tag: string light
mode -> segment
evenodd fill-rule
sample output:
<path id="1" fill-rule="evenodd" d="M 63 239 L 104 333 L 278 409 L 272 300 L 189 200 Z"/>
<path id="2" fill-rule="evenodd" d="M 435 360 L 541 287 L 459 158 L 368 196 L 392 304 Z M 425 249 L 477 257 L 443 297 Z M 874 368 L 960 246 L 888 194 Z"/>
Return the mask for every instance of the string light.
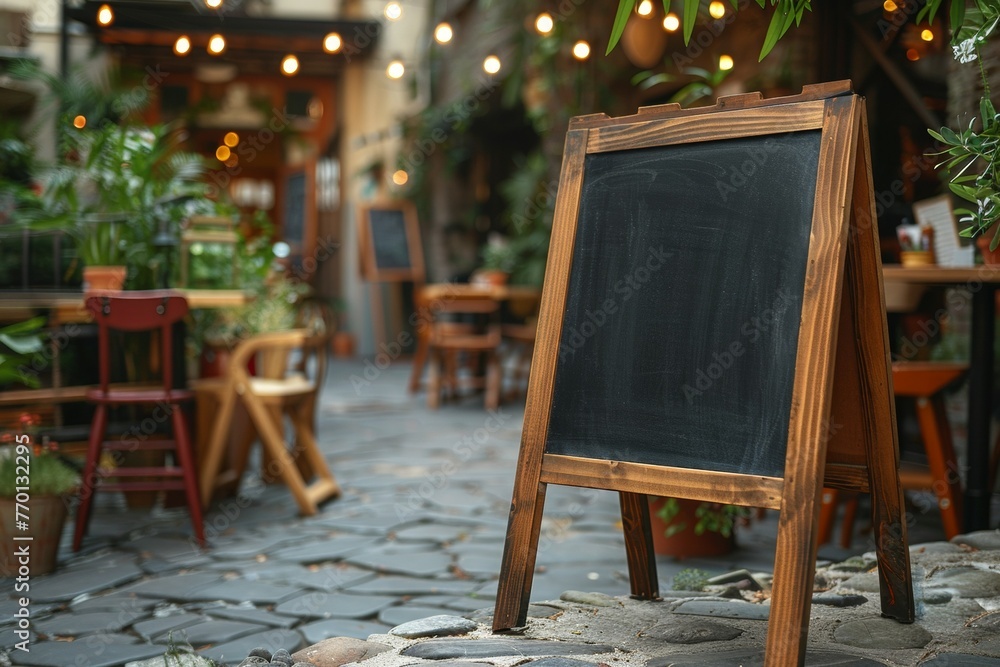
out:
<path id="1" fill-rule="evenodd" d="M 921 37 L 924 41 L 931 42 L 934 38 L 934 34 L 932 30 L 928 29 L 924 29 L 921 33 Z"/>
<path id="2" fill-rule="evenodd" d="M 174 53 L 179 56 L 185 56 L 190 52 L 192 44 L 189 37 L 185 35 L 181 35 L 176 40 L 173 49 Z"/>
<path id="3" fill-rule="evenodd" d="M 639 5 L 637 9 L 637 13 L 642 16 L 648 16 L 652 14 L 653 10 L 653 5 L 651 0 L 642 0 Z"/>
<path id="4" fill-rule="evenodd" d="M 501 62 L 498 57 L 494 55 L 490 55 L 483 60 L 483 70 L 490 74 L 495 74 L 499 72 L 501 68 Z"/>
<path id="5" fill-rule="evenodd" d="M 73 126 L 78 129 L 83 129 L 86 125 L 86 117 L 82 115 L 77 115 L 72 122 Z"/>
<path id="6" fill-rule="evenodd" d="M 205 0 L 205 5 L 211 9 L 217 9 L 222 6 L 223 0 Z"/>
<path id="7" fill-rule="evenodd" d="M 408 180 L 408 173 L 404 170 L 401 169 L 396 171 L 392 175 L 392 179 L 393 183 L 399 186 L 405 185 Z"/>
<path id="8" fill-rule="evenodd" d="M 573 57 L 580 61 L 584 61 L 589 57 L 591 50 L 589 43 L 584 40 L 578 40 L 572 48 Z"/>
<path id="9" fill-rule="evenodd" d="M 451 26 L 446 22 L 442 22 L 435 27 L 434 34 L 434 39 L 440 44 L 448 44 L 452 39 L 454 34 Z"/>
<path id="10" fill-rule="evenodd" d="M 225 134 L 223 142 L 225 145 L 231 148 L 237 146 L 239 142 L 239 137 L 237 133 L 230 131 Z"/>
<path id="11" fill-rule="evenodd" d="M 299 71 L 299 61 L 295 55 L 289 54 L 284 57 L 281 62 L 281 70 L 284 75 L 289 76 L 293 76 Z"/>
<path id="12" fill-rule="evenodd" d="M 680 26 L 680 19 L 676 14 L 672 13 L 668 13 L 664 18 L 663 23 L 663 28 L 669 32 L 675 32 Z"/>
<path id="13" fill-rule="evenodd" d="M 718 0 L 715 0 L 709 4 L 709 13 L 712 18 L 719 19 L 725 16 L 726 10 L 724 3 Z"/>
<path id="14" fill-rule="evenodd" d="M 109 5 L 104 4 L 99 7 L 97 15 L 97 22 L 102 26 L 109 26 L 114 20 L 114 15 L 113 11 Z"/>
<path id="15" fill-rule="evenodd" d="M 326 52 L 331 54 L 339 52 L 343 46 L 343 41 L 341 35 L 335 32 L 330 32 L 324 38 L 323 43 L 323 47 Z"/>
<path id="16" fill-rule="evenodd" d="M 538 33 L 544 35 L 551 33 L 554 28 L 554 21 L 551 15 L 547 13 L 540 13 L 535 21 L 535 28 Z"/>
<path id="17" fill-rule="evenodd" d="M 214 55 L 218 55 L 225 51 L 226 45 L 225 38 L 220 34 L 215 34 L 210 37 L 208 44 L 208 52 Z"/>
<path id="18" fill-rule="evenodd" d="M 886 12 L 895 12 L 898 8 L 897 4 L 892 0 L 884 0 L 883 7 Z"/>
<path id="19" fill-rule="evenodd" d="M 397 2 L 394 1 L 387 4 L 384 9 L 384 14 L 387 19 L 391 21 L 398 20 L 402 14 L 402 6 Z"/>
<path id="20" fill-rule="evenodd" d="M 224 145 L 220 145 L 216 150 L 215 155 L 219 161 L 224 162 L 230 158 L 231 154 L 230 148 Z"/>
<path id="21" fill-rule="evenodd" d="M 724 54 L 719 57 L 719 69 L 725 71 L 731 70 L 734 65 L 734 61 L 732 57 L 728 55 Z"/>
<path id="22" fill-rule="evenodd" d="M 404 75 L 405 71 L 404 63 L 397 59 L 391 61 L 386 68 L 386 75 L 391 79 L 398 80 Z"/>
<path id="23" fill-rule="evenodd" d="M 908 60 L 912 61 L 916 61 L 920 59 L 920 53 L 915 49 L 911 48 L 906 51 L 906 56 Z"/>

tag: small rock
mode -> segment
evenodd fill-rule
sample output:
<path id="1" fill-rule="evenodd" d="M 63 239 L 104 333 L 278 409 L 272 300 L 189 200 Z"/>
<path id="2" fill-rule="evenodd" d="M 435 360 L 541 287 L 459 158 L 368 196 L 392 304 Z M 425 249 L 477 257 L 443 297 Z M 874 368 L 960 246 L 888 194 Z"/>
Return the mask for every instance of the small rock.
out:
<path id="1" fill-rule="evenodd" d="M 936 656 L 926 661 L 921 663 L 921 667 L 1000 667 L 1000 659 L 978 655 L 950 653 L 944 653 Z"/>
<path id="2" fill-rule="evenodd" d="M 271 661 L 272 655 L 270 651 L 263 647 L 259 647 L 251 650 L 248 655 L 250 657 L 259 657 L 264 659 L 269 662 Z"/>
<path id="3" fill-rule="evenodd" d="M 270 664 L 270 661 L 261 657 L 255 656 L 249 656 L 239 664 L 239 667 L 265 667 Z"/>
<path id="4" fill-rule="evenodd" d="M 446 615 L 437 615 L 401 624 L 389 630 L 389 634 L 410 639 L 438 636 L 449 636 L 465 634 L 474 630 L 479 626 L 476 622 L 458 616 Z"/>
<path id="5" fill-rule="evenodd" d="M 978 531 L 962 535 L 958 535 L 952 538 L 951 542 L 957 545 L 964 545 L 981 550 L 1000 550 L 1000 530 L 988 530 L 986 531 Z"/>
<path id="6" fill-rule="evenodd" d="M 813 596 L 812 600 L 813 604 L 838 607 L 851 607 L 861 605 L 867 602 L 868 598 L 860 595 L 842 594 L 827 593 Z"/>
<path id="7" fill-rule="evenodd" d="M 867 618 L 847 622 L 837 627 L 834 633 L 835 640 L 845 645 L 868 649 L 912 649 L 924 647 L 933 637 L 927 630 L 917 624 L 903 624 L 887 618 Z"/>
<path id="8" fill-rule="evenodd" d="M 707 616 L 721 617 L 748 620 L 767 620 L 769 613 L 769 606 L 740 601 L 720 600 L 690 600 L 682 603 L 674 609 L 674 613 Z"/>
<path id="9" fill-rule="evenodd" d="M 337 637 L 328 639 L 312 646 L 302 649 L 291 656 L 295 661 L 312 663 L 316 667 L 338 667 L 353 662 L 359 662 L 390 649 L 390 647 L 384 644 L 346 637 Z"/>
<path id="10" fill-rule="evenodd" d="M 653 639 L 675 644 L 695 644 L 714 641 L 726 641 L 734 639 L 744 633 L 740 629 L 712 621 L 679 619 L 666 624 L 660 624 L 643 633 L 643 635 Z"/>
<path id="11" fill-rule="evenodd" d="M 829 570 L 844 572 L 865 572 L 874 567 L 875 563 L 862 557 L 853 557 L 834 565 Z"/>
<path id="12" fill-rule="evenodd" d="M 606 607 L 617 606 L 618 603 L 612 597 L 602 593 L 590 592 L 585 592 L 570 590 L 561 594 L 560 599 L 564 601 L 599 607 Z"/>
<path id="13" fill-rule="evenodd" d="M 938 541 L 914 545 L 909 548 L 911 554 L 942 554 L 961 553 L 965 551 L 962 547 L 950 542 Z"/>
<path id="14" fill-rule="evenodd" d="M 484 639 L 478 640 L 445 638 L 428 640 L 414 644 L 402 650 L 400 655 L 431 660 L 474 659 L 513 656 L 535 657 L 548 656 L 589 655 L 613 652 L 613 647 L 601 644 L 590 644 L 529 639 L 514 639 L 510 640 L 492 639 Z M 319 663 L 317 667 L 328 667 Z"/>
<path id="15" fill-rule="evenodd" d="M 880 591 L 879 579 L 877 572 L 865 572 L 860 574 L 856 574 L 848 579 L 841 582 L 840 587 L 858 591 L 876 593 Z"/>
<path id="16" fill-rule="evenodd" d="M 951 601 L 953 597 L 952 593 L 950 591 L 943 589 L 925 589 L 923 593 L 923 603 L 932 605 L 945 604 Z"/>
<path id="17" fill-rule="evenodd" d="M 928 588 L 947 588 L 954 589 L 961 597 L 970 598 L 983 598 L 1000 596 L 1000 573 L 967 567 L 938 571 L 927 583 Z"/>
<path id="18" fill-rule="evenodd" d="M 707 583 L 711 585 L 718 585 L 731 583 L 736 584 L 744 583 L 745 585 L 739 588 L 746 590 L 763 590 L 761 584 L 755 580 L 752 574 L 745 568 L 709 578 Z"/>

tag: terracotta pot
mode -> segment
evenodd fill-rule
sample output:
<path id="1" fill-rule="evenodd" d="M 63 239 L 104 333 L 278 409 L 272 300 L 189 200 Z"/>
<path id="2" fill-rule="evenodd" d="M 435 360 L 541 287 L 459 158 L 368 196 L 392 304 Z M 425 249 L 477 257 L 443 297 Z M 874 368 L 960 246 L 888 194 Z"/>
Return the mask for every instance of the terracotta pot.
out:
<path id="1" fill-rule="evenodd" d="M 900 256 L 901 264 L 906 267 L 915 267 L 932 266 L 936 264 L 934 253 L 931 251 L 901 251 Z"/>
<path id="2" fill-rule="evenodd" d="M 735 548 L 735 537 L 732 533 L 728 538 L 716 532 L 705 531 L 699 536 L 694 530 L 697 520 L 695 513 L 702 501 L 679 499 L 680 511 L 671 521 L 669 525 L 674 526 L 685 525 L 684 529 L 678 530 L 668 537 L 667 533 L 668 525 L 657 515 L 668 499 L 659 497 L 650 499 L 650 513 L 654 550 L 656 554 L 670 556 L 680 559 L 698 557 L 723 555 L 732 552 Z"/>
<path id="3" fill-rule="evenodd" d="M 90 291 L 103 290 L 120 291 L 123 287 L 126 275 L 126 267 L 122 266 L 85 266 L 83 269 L 83 290 L 85 293 Z"/>
<path id="4" fill-rule="evenodd" d="M 339 358 L 349 358 L 354 356 L 355 352 L 355 339 L 352 333 L 344 331 L 338 331 L 331 337 L 331 348 L 334 355 Z"/>
<path id="5" fill-rule="evenodd" d="M 991 251 L 989 247 L 995 230 L 989 229 L 987 233 L 976 238 L 976 243 L 985 264 L 990 265 L 1000 265 L 1000 246 L 995 250 Z"/>
<path id="6" fill-rule="evenodd" d="M 503 271 L 491 269 L 480 269 L 473 273 L 470 279 L 470 283 L 482 285 L 503 286 L 507 284 L 509 278 L 509 274 Z"/>
<path id="7" fill-rule="evenodd" d="M 4 498 L 0 499 L 0 572 L 0 576 L 11 577 L 17 576 L 20 565 L 17 549 L 27 545 L 30 553 L 28 568 L 31 576 L 45 574 L 53 571 L 56 566 L 56 559 L 67 513 L 66 498 L 59 496 L 33 496 L 28 500 L 29 514 L 27 531 L 16 530 L 15 499 Z M 21 537 L 32 537 L 31 541 L 14 540 L 14 536 Z"/>

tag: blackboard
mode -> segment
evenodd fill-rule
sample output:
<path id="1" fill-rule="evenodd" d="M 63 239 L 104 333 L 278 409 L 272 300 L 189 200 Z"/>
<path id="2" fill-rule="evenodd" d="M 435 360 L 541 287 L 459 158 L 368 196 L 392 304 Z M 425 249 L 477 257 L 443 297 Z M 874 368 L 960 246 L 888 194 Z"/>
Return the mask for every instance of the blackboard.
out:
<path id="1" fill-rule="evenodd" d="M 303 250 L 305 227 L 307 184 L 305 171 L 291 173 L 286 180 L 284 196 L 283 238 L 292 248 L 296 252 L 300 254 Z"/>
<path id="2" fill-rule="evenodd" d="M 389 202 L 366 206 L 361 209 L 359 231 L 363 273 L 369 280 L 382 282 L 405 281 L 423 282 L 424 276 L 423 258 L 418 224 L 413 207 L 407 202 Z"/>
<path id="3" fill-rule="evenodd" d="M 821 132 L 810 132 L 593 154 L 586 157 L 571 277 L 568 290 L 546 451 L 552 453 L 690 468 L 779 476 L 783 469 Z"/>
<path id="4" fill-rule="evenodd" d="M 618 491 L 632 597 L 655 600 L 659 595 L 647 496 L 668 496 L 778 510 L 780 515 L 765 662 L 766 667 L 804 664 L 816 559 L 820 501 L 824 487 L 870 492 L 883 616 L 912 623 L 914 610 L 898 458 L 888 346 L 864 100 L 850 92 L 850 81 L 805 87 L 801 95 L 765 101 L 758 92 L 720 98 L 714 107 L 690 109 L 665 104 L 617 119 L 598 114 L 572 119 L 566 137 L 514 487 L 493 619 L 495 633 L 518 628 L 526 621 L 548 483 Z"/>

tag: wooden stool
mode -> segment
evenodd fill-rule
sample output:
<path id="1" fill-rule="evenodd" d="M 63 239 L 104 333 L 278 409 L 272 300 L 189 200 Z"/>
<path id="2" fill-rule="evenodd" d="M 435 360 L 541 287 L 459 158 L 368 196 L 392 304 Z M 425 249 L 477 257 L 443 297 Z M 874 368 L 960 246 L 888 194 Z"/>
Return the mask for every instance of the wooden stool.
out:
<path id="1" fill-rule="evenodd" d="M 99 491 L 161 491 L 184 490 L 196 539 L 201 546 L 205 544 L 189 426 L 182 406 L 193 398 L 191 390 L 174 388 L 173 359 L 173 328 L 188 312 L 188 302 L 179 293 L 164 290 L 91 294 L 84 303 L 98 325 L 99 386 L 86 391 L 87 400 L 96 404 L 83 472 L 83 485 L 74 529 L 73 550 L 79 550 L 90 519 L 94 492 Z M 162 369 L 161 382 L 158 386 L 110 385 L 111 356 L 109 339 L 111 330 L 130 332 L 152 331 L 160 337 L 158 356 Z M 153 420 L 172 423 L 172 438 L 143 433 L 143 437 L 105 442 L 109 409 L 125 405 L 157 405 Z M 172 450 L 176 458 L 174 466 L 120 467 L 110 470 L 99 468 L 103 452 L 147 451 L 145 450 Z M 111 475 L 118 481 L 109 481 Z M 136 481 L 119 481 L 123 478 Z"/>
<path id="2" fill-rule="evenodd" d="M 924 448 L 928 461 L 927 468 L 903 465 L 900 471 L 901 487 L 911 490 L 932 490 L 936 496 L 946 537 L 950 539 L 961 532 L 962 516 L 962 495 L 959 471 L 944 403 L 941 391 L 962 376 L 969 367 L 963 363 L 925 362 L 896 362 L 891 366 L 895 396 L 916 398 L 917 414 Z M 824 489 L 820 520 L 820 544 L 829 541 L 839 493 L 832 489 Z M 857 505 L 856 496 L 845 503 L 845 515 L 839 544 L 846 549 L 850 546 Z"/>

